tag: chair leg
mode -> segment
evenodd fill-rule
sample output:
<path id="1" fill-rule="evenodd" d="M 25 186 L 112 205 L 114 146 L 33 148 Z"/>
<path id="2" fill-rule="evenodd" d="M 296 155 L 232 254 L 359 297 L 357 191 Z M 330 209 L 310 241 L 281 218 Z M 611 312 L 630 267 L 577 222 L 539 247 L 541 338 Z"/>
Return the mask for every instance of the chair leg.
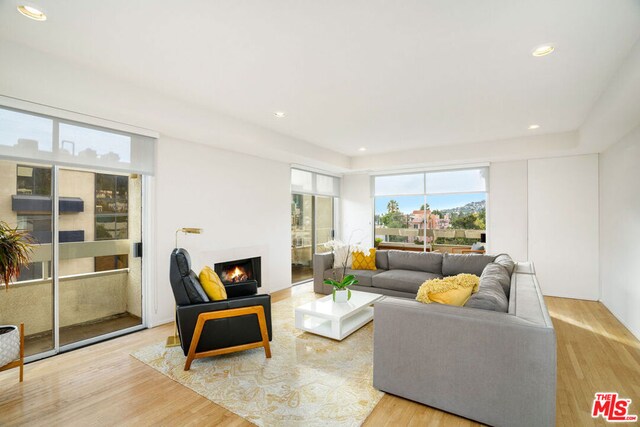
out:
<path id="1" fill-rule="evenodd" d="M 187 372 L 190 368 L 191 364 L 194 359 L 196 355 L 196 349 L 199 342 L 203 327 L 205 322 L 204 319 L 199 316 L 196 325 L 192 338 L 186 361 L 184 369 Z"/>
<path id="2" fill-rule="evenodd" d="M 23 382 L 24 360 L 24 323 L 20 323 L 20 361 L 19 382 Z"/>
<path id="3" fill-rule="evenodd" d="M 271 358 L 271 353 L 268 333 L 266 324 L 266 320 L 263 307 L 259 305 L 259 309 L 257 314 L 262 338 L 262 341 L 265 353 L 266 358 Z"/>

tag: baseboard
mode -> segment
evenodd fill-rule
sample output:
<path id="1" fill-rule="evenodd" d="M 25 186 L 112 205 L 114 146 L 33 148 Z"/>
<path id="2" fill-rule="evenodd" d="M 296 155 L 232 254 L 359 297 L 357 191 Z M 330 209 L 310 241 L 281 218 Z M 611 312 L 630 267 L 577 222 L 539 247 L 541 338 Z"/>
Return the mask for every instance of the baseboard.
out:
<path id="1" fill-rule="evenodd" d="M 599 302 L 615 317 L 631 334 L 633 336 L 640 341 L 640 334 L 638 334 L 634 333 L 633 329 L 629 327 L 630 326 L 615 313 L 607 305 L 604 301 L 600 300 Z"/>
<path id="2" fill-rule="evenodd" d="M 173 318 L 168 318 L 166 319 L 160 319 L 153 322 L 149 322 L 148 327 L 148 328 L 152 328 L 166 324 L 175 322 Z"/>

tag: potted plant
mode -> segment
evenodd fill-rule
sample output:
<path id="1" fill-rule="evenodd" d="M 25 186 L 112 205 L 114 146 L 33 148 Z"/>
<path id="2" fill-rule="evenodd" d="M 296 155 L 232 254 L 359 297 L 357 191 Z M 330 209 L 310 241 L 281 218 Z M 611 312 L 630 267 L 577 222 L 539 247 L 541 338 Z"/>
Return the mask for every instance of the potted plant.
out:
<path id="1" fill-rule="evenodd" d="M 24 265 L 28 264 L 32 253 L 32 241 L 28 232 L 19 230 L 15 228 L 10 227 L 7 223 L 0 221 L 0 279 L 5 286 L 7 293 L 11 280 L 19 276 L 20 270 Z M 7 325 L 0 325 L 0 367 L 4 366 L 20 357 L 20 334 L 17 326 Z"/>
<path id="2" fill-rule="evenodd" d="M 332 293 L 334 302 L 347 302 L 351 297 L 351 290 L 347 289 L 350 286 L 358 283 L 358 281 L 353 274 L 345 276 L 339 281 L 331 279 L 326 279 L 324 283 L 333 286 L 333 291 Z"/>
<path id="3" fill-rule="evenodd" d="M 5 285 L 5 289 L 8 290 L 11 280 L 19 276 L 21 268 L 29 263 L 33 249 L 31 236 L 28 231 L 23 231 L 10 227 L 5 221 L 0 221 L 0 279 Z"/>
<path id="4" fill-rule="evenodd" d="M 333 279 L 325 279 L 324 283 L 332 286 L 333 288 L 332 294 L 334 302 L 347 302 L 351 297 L 351 291 L 347 288 L 350 286 L 358 283 L 358 281 L 354 275 L 346 275 L 346 270 L 350 260 L 352 247 L 351 243 L 346 245 L 339 241 L 333 240 L 326 243 L 324 246 L 331 249 L 335 257 L 337 256 L 341 258 L 341 273 L 340 278 L 337 277 L 338 269 L 334 270 L 333 275 Z M 357 244 L 353 249 L 357 248 Z"/>

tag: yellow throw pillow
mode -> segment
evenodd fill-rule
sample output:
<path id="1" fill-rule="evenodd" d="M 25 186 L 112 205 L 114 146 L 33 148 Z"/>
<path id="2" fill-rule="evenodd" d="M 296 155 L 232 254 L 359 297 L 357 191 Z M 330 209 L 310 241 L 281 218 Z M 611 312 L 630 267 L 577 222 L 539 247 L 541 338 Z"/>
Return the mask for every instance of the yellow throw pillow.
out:
<path id="1" fill-rule="evenodd" d="M 365 255 L 365 253 L 361 251 L 354 251 L 352 254 L 352 270 L 376 270 L 376 263 L 375 265 L 376 257 L 376 249 L 372 247 L 369 251 L 369 255 Z"/>
<path id="2" fill-rule="evenodd" d="M 447 305 L 462 306 L 466 303 L 472 294 L 478 291 L 479 281 L 479 277 L 471 274 L 458 274 L 460 275 L 446 277 L 442 279 L 432 279 L 423 283 L 419 289 L 416 300 L 427 304 L 434 302 Z"/>
<path id="3" fill-rule="evenodd" d="M 223 300 L 227 299 L 227 295 L 226 290 L 224 286 L 219 277 L 211 267 L 205 266 L 202 270 L 199 275 L 199 280 L 205 292 L 211 301 L 216 301 Z"/>

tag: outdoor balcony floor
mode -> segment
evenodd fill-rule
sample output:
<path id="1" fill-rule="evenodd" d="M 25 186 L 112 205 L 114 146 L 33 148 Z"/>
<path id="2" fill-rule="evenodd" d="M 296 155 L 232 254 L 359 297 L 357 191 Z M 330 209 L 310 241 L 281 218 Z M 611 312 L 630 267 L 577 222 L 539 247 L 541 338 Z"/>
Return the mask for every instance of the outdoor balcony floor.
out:
<path id="1" fill-rule="evenodd" d="M 60 346 L 61 346 L 124 329 L 141 324 L 141 318 L 127 312 L 85 323 L 62 327 L 60 331 Z M 52 331 L 42 333 L 28 336 L 25 337 L 25 356 L 31 355 L 51 350 L 52 348 Z"/>

